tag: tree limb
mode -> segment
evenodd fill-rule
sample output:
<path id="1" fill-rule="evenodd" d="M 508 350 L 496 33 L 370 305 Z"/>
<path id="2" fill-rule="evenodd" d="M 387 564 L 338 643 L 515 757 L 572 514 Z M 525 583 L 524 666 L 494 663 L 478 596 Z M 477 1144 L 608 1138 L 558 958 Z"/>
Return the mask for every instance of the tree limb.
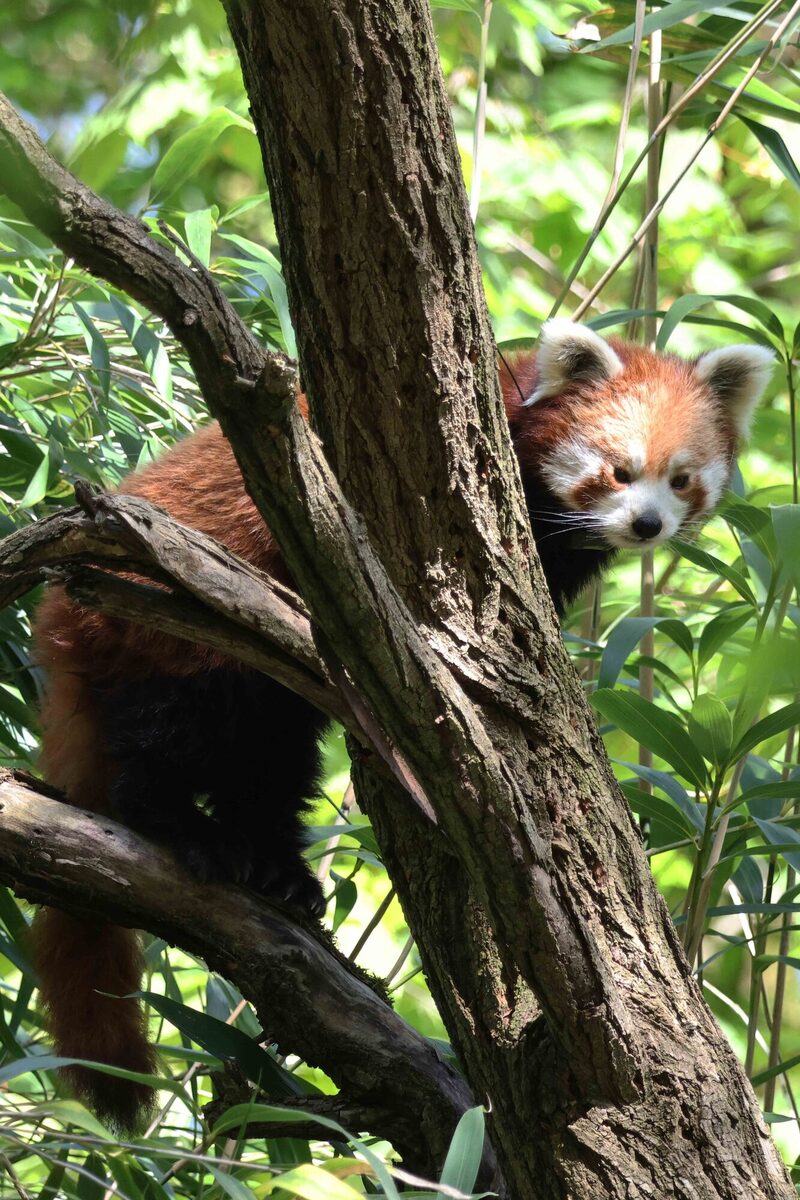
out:
<path id="1" fill-rule="evenodd" d="M 210 968 L 228 977 L 255 1006 L 262 1022 L 285 1048 L 322 1067 L 343 1090 L 350 1116 L 369 1114 L 371 1132 L 389 1139 L 416 1169 L 433 1176 L 440 1167 L 453 1129 L 463 1111 L 474 1104 L 465 1081 L 439 1055 L 435 1047 L 397 1016 L 387 1002 L 311 923 L 236 886 L 198 884 L 179 867 L 170 854 L 108 818 L 74 808 L 49 797 L 4 771 L 0 775 L 0 879 L 26 898 L 95 918 L 99 909 L 111 922 L 130 927 L 143 927 L 203 958 Z M 485 1158 L 487 1177 L 493 1177 L 491 1158 Z"/>
<path id="2" fill-rule="evenodd" d="M 315 648 L 308 613 L 300 598 L 288 588 L 271 579 L 209 537 L 173 521 L 165 512 L 138 497 L 95 493 L 79 487 L 83 510 L 71 509 L 45 518 L 0 540 L 0 608 L 56 570 L 75 597 L 113 616 L 146 623 L 182 638 L 211 646 L 274 677 L 356 732 L 361 728 L 330 678 Z M 111 572 L 134 572 L 162 586 L 153 588 Z"/>

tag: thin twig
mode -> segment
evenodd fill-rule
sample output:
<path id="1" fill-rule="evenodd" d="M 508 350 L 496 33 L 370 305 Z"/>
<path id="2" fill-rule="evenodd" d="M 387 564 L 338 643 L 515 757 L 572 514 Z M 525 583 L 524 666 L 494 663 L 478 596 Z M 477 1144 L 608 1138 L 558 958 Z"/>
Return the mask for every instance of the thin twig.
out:
<path id="1" fill-rule="evenodd" d="M 347 958 L 354 963 L 374 931 L 379 925 L 396 894 L 392 886 L 378 907 Z"/>
<path id="2" fill-rule="evenodd" d="M 470 191 L 470 214 L 473 224 L 477 221 L 480 198 L 481 166 L 485 131 L 487 88 L 485 77 L 489 28 L 494 0 L 484 0 L 483 13 L 481 23 L 481 33 L 478 72 L 476 107 L 473 135 L 473 158 Z"/>
<path id="3" fill-rule="evenodd" d="M 697 160 L 705 147 L 713 138 L 764 61 L 773 50 L 800 10 L 800 0 L 797 1 L 777 28 L 710 126 L 700 143 L 667 189 L 651 208 L 628 244 L 603 274 L 573 315 L 576 320 L 582 315 L 640 242 L 679 185 Z M 648 142 L 648 151 L 656 133 Z M 657 128 L 665 127 L 663 119 Z"/>
<path id="4" fill-rule="evenodd" d="M 644 322 L 644 341 L 652 350 L 655 346 L 657 330 L 658 272 L 658 220 L 650 226 L 644 246 L 643 269 L 645 304 L 648 314 Z M 648 127 L 651 138 L 661 119 L 661 30 L 654 30 L 650 38 L 647 102 Z M 655 596 L 654 553 L 652 549 L 643 552 L 641 563 L 640 611 L 641 617 L 652 618 L 655 613 Z M 647 158 L 647 182 L 645 200 L 645 209 L 650 209 L 658 199 L 660 168 L 659 143 L 654 139 Z M 654 673 L 651 666 L 641 665 L 639 673 L 639 694 L 645 700 L 652 703 L 654 698 Z M 650 628 L 641 640 L 641 652 L 644 657 L 653 659 L 655 651 L 654 631 Z M 639 744 L 639 764 L 646 769 L 653 768 L 653 753 L 647 745 Z M 640 26 L 644 20 L 644 0 L 637 0 L 636 17 Z M 648 793 L 653 790 L 646 779 L 641 781 L 642 789 Z M 650 822 L 642 822 L 643 834 L 647 840 Z"/>
<path id="5" fill-rule="evenodd" d="M 584 262 L 614 209 L 647 156 L 652 142 L 657 141 L 665 130 L 678 118 L 690 102 L 734 59 L 741 48 L 783 5 L 783 0 L 772 0 L 747 23 L 736 37 L 720 52 L 671 107 L 664 116 L 631 166 L 605 209 L 601 214 L 566 279 L 564 286 L 551 311 L 550 316 L 557 314 Z"/>
<path id="6" fill-rule="evenodd" d="M 349 781 L 334 823 L 337 827 L 341 827 L 341 832 L 337 832 L 327 839 L 324 852 L 317 867 L 317 877 L 322 883 L 326 879 L 337 847 L 343 835 L 346 831 L 348 823 L 348 815 L 354 802 L 354 791 L 352 781 Z"/>

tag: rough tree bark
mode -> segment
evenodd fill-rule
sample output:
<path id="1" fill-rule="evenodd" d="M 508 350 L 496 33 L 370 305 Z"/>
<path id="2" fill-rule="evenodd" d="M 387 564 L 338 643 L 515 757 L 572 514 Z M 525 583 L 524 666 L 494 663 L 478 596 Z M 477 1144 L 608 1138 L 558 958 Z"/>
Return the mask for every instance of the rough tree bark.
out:
<path id="1" fill-rule="evenodd" d="M 341 1089 L 334 1111 L 325 1096 L 320 1111 L 356 1128 L 368 1128 L 392 1140 L 414 1169 L 433 1174 L 447 1150 L 453 1126 L 472 1101 L 465 1080 L 441 1058 L 434 1046 L 397 1016 L 384 996 L 308 923 L 239 888 L 198 884 L 177 867 L 172 856 L 110 819 L 72 808 L 37 792 L 7 771 L 0 770 L 0 876 L 23 896 L 39 903 L 56 904 L 94 920 L 99 910 L 116 924 L 143 927 L 203 958 L 210 968 L 228 977 L 253 1004 L 267 1033 L 311 1062 L 323 1063 Z M 314 1100 L 307 1100 L 303 1107 L 312 1121 Z M 319 1127 L 308 1136 L 321 1136 Z"/>
<path id="2" fill-rule="evenodd" d="M 535 1200 L 657 1197 L 788 1197 L 794 1194 L 742 1072 L 694 984 L 562 644 L 534 552 L 502 409 L 463 186 L 426 0 L 228 0 L 226 7 L 261 141 L 312 418 L 324 441 L 325 455 L 300 420 L 284 365 L 262 352 L 206 277 L 182 268 L 134 222 L 112 211 L 53 163 L 14 114 L 0 108 L 0 177 L 4 188 L 61 247 L 163 315 L 186 348 L 207 401 L 230 437 L 252 495 L 274 531 L 315 623 L 318 647 L 331 678 L 388 741 L 368 737 L 407 788 L 377 780 L 369 760 L 357 762 L 357 779 L 424 960 L 431 986 L 476 1094 L 491 1103 L 490 1129 L 511 1196 Z"/>

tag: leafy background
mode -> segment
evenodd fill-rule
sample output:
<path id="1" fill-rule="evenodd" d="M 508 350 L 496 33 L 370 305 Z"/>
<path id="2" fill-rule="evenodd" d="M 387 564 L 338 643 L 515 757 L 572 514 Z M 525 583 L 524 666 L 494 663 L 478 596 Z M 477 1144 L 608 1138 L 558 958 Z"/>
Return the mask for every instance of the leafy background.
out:
<path id="1" fill-rule="evenodd" d="M 695 542 L 667 547 L 657 554 L 654 616 L 641 617 L 639 560 L 630 558 L 567 616 L 564 633 L 603 725 L 604 739 L 634 810 L 647 822 L 647 847 L 654 873 L 692 956 L 706 997 L 747 1068 L 784 1154 L 794 1167 L 798 1154 L 800 787 L 797 746 L 800 717 L 800 516 L 795 433 L 797 230 L 800 143 L 795 15 L 789 4 L 718 6 L 675 0 L 652 9 L 639 47 L 633 3 L 451 0 L 434 6 L 439 44 L 471 198 L 490 308 L 500 344 L 531 338 L 558 302 L 602 328 L 641 337 L 647 294 L 657 296 L 659 343 L 687 353 L 729 341 L 752 340 L 776 349 L 776 373 L 724 509 Z M 0 11 L 0 85 L 79 176 L 123 208 L 169 225 L 212 270 L 247 322 L 270 344 L 293 351 L 293 342 L 271 215 L 238 67 L 217 0 L 7 0 Z M 332 1129 L 330 1142 L 245 1140 L 237 1109 L 212 1128 L 202 1112 L 224 1061 L 242 1057 L 233 1029 L 260 1038 L 255 1015 L 227 983 L 156 939 L 147 947 L 153 1027 L 172 1088 L 145 1138 L 124 1143 L 63 1094 L 56 1073 L 42 1068 L 49 1048 L 24 942 L 29 909 L 4 892 L 0 902 L 0 1194 L 27 1197 L 243 1197 L 272 1191 L 309 1198 L 398 1193 L 390 1147 Z M 191 374 L 167 331 L 114 291 L 78 272 L 5 202 L 0 206 L 0 534 L 70 501 L 76 477 L 110 485 L 206 418 Z M 326 779 L 309 851 L 331 895 L 327 918 L 346 952 L 387 980 L 399 1012 L 429 1037 L 446 1038 L 370 829 L 353 804 L 342 737 L 334 730 L 325 747 Z M 619 263 L 646 209 L 645 165 L 638 166 L 601 231 L 591 236 L 609 188 L 618 140 L 628 170 L 647 144 L 646 72 L 653 29 L 662 28 L 663 100 L 668 110 L 704 72 L 713 74 L 668 126 L 661 153 L 660 197 L 681 177 L 661 212 L 657 287 L 647 293 L 638 250 Z M 27 650 L 34 595 L 0 615 L 0 762 L 35 768 L 39 673 Z M 459 1128 L 441 1183 L 470 1192 L 483 1129 L 478 1109 Z M 274 1068 L 264 1105 L 313 1088 L 333 1090 L 324 1075 L 267 1045 Z M 628 110 L 625 99 L 632 45 L 641 50 Z M 706 130 L 733 97 L 733 108 L 711 138 Z M 760 68 L 737 96 L 736 90 L 762 52 Z M 653 703 L 637 690 L 652 673 Z M 766 44 L 781 20 L 787 24 L 775 47 Z"/>

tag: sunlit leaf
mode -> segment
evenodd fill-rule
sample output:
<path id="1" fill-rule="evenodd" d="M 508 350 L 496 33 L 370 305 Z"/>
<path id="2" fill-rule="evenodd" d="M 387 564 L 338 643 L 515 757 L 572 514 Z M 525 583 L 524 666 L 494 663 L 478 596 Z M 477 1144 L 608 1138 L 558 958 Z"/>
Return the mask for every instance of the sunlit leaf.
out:
<path id="1" fill-rule="evenodd" d="M 757 138 L 787 179 L 800 189 L 800 171 L 794 161 L 783 139 L 777 131 L 739 113 L 739 117 Z"/>
<path id="2" fill-rule="evenodd" d="M 690 714 L 688 724 L 688 731 L 705 758 L 717 766 L 723 766 L 729 759 L 733 738 L 733 726 L 730 713 L 724 703 L 715 696 L 707 693 L 697 697 Z"/>
<path id="3" fill-rule="evenodd" d="M 477 1178 L 483 1151 L 485 1132 L 484 1110 L 479 1105 L 463 1113 L 453 1134 L 439 1181 L 442 1185 L 455 1188 L 467 1195 L 473 1191 Z"/>
<path id="4" fill-rule="evenodd" d="M 252 124 L 229 109 L 221 107 L 210 111 L 205 118 L 174 141 L 158 165 L 153 176 L 151 192 L 153 200 L 160 203 L 167 199 L 196 172 L 211 153 L 219 137 L 233 125 L 253 132 Z"/>
<path id="5" fill-rule="evenodd" d="M 705 787 L 706 769 L 702 758 L 687 732 L 675 717 L 634 693 L 605 689 L 596 691 L 591 697 L 591 703 L 606 719 L 610 720 L 641 744 L 646 746 L 670 764 L 675 770 L 700 787 Z"/>
<path id="6" fill-rule="evenodd" d="M 740 739 L 732 753 L 732 758 L 737 759 L 742 757 L 761 743 L 787 730 L 794 725 L 800 724 L 800 702 L 794 702 L 770 714 L 748 729 Z"/>

